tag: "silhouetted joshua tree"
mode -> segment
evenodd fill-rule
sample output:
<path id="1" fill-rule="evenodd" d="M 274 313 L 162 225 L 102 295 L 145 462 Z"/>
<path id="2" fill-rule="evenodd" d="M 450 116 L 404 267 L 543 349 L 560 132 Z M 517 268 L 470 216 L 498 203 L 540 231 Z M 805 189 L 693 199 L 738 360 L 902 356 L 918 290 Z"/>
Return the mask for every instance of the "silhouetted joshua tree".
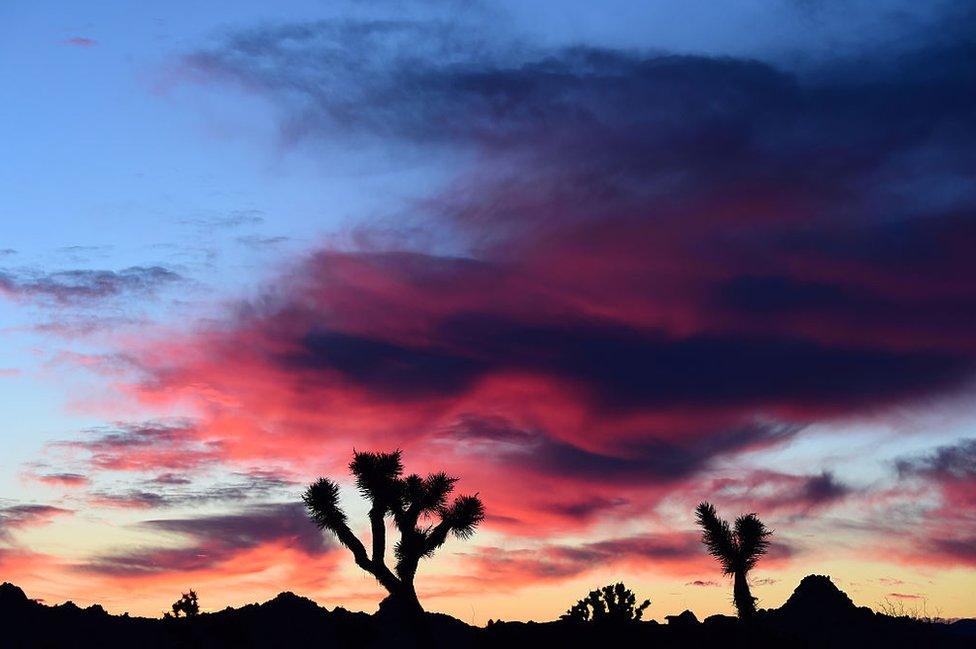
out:
<path id="1" fill-rule="evenodd" d="M 698 504 L 696 511 L 697 524 L 702 528 L 702 541 L 708 552 L 722 564 L 724 574 L 732 576 L 734 580 L 733 599 L 740 619 L 749 619 L 756 613 L 756 599 L 751 594 L 747 579 L 748 573 L 768 550 L 769 546 L 768 537 L 772 534 L 754 513 L 739 516 L 734 523 L 734 529 L 724 520 L 717 517 L 714 506 L 706 502 Z"/>
<path id="2" fill-rule="evenodd" d="M 484 518 L 484 507 L 477 494 L 458 496 L 448 505 L 448 499 L 458 479 L 442 472 L 431 474 L 423 478 L 415 474 L 404 477 L 400 449 L 390 453 L 356 452 L 349 466 L 361 494 L 372 502 L 368 515 L 371 528 L 371 549 L 370 553 L 349 527 L 346 515 L 339 505 L 339 486 L 331 480 L 322 477 L 305 491 L 303 500 L 314 523 L 321 529 L 328 529 L 351 551 L 357 565 L 370 574 L 389 592 L 388 601 L 409 613 L 423 612 L 413 584 L 420 559 L 429 557 L 446 542 L 449 532 L 462 539 L 469 538 Z M 391 516 L 400 537 L 394 546 L 396 563 L 392 571 L 386 564 L 386 529 L 385 518 Z"/>
<path id="3" fill-rule="evenodd" d="M 645 609 L 652 603 L 647 598 L 637 607 L 636 602 L 636 595 L 622 583 L 616 583 L 590 592 L 586 598 L 580 600 L 563 615 L 560 619 L 577 622 L 614 623 L 621 623 L 641 620 Z"/>
<path id="4" fill-rule="evenodd" d="M 178 618 L 182 616 L 188 618 L 194 617 L 198 615 L 199 611 L 198 597 L 194 590 L 190 589 L 189 593 L 182 593 L 181 598 L 172 604 L 172 612 L 166 612 L 163 617 L 170 618 Z"/>

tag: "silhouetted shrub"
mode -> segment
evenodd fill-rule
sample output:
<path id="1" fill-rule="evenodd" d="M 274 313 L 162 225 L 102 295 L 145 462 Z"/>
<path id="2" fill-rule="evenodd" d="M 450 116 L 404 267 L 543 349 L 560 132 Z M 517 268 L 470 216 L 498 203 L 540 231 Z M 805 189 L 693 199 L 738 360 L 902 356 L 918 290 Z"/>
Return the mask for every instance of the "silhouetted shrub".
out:
<path id="1" fill-rule="evenodd" d="M 188 593 L 182 593 L 181 598 L 172 604 L 172 611 L 164 614 L 165 618 L 177 618 L 181 617 L 189 618 L 197 616 L 199 612 L 198 596 L 192 588 Z"/>
<path id="2" fill-rule="evenodd" d="M 560 619 L 578 622 L 606 622 L 617 623 L 635 621 L 639 621 L 642 617 L 644 610 L 651 604 L 650 600 L 645 599 L 640 605 L 636 605 L 636 595 L 622 583 L 618 583 L 605 586 L 599 589 L 591 591 L 585 598 L 580 600 L 563 615 Z"/>

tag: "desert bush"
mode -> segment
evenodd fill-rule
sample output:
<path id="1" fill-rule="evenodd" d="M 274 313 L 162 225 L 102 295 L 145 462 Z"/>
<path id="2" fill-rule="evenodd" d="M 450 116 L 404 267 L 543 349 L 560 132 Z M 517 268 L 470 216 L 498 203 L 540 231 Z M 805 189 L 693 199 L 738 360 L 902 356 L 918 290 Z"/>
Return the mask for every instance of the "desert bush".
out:
<path id="1" fill-rule="evenodd" d="M 199 608 L 198 597 L 194 590 L 190 589 L 188 593 L 182 593 L 180 599 L 172 604 L 171 611 L 164 614 L 165 618 L 191 618 L 199 615 Z"/>
<path id="2" fill-rule="evenodd" d="M 616 583 L 592 591 L 584 598 L 580 600 L 563 615 L 560 619 L 578 622 L 622 622 L 639 621 L 642 617 L 644 610 L 651 604 L 650 600 L 646 599 L 638 606 L 635 594 L 622 583 Z"/>

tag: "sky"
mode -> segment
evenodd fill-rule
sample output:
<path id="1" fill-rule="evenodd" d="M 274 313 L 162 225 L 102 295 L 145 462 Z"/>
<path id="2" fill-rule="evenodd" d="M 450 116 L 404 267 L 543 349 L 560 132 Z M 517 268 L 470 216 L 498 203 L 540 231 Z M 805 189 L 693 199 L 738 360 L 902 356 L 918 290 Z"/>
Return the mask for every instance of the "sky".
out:
<path id="1" fill-rule="evenodd" d="M 732 612 L 730 583 L 699 543 L 693 507 L 706 498 L 727 518 L 754 511 L 774 530 L 772 549 L 750 576 L 761 606 L 780 606 L 804 574 L 828 574 L 860 605 L 892 603 L 943 617 L 976 616 L 976 185 L 974 9 L 951 1 L 491 2 L 22 2 L 0 7 L 0 227 L 0 576 L 45 602 L 100 603 L 113 612 L 159 616 L 186 588 L 195 588 L 205 611 L 262 600 L 288 589 L 331 606 L 374 611 L 383 590 L 301 510 L 299 495 L 319 475 L 337 478 L 356 532 L 369 528 L 346 467 L 353 450 L 402 450 L 408 472 L 449 471 L 484 501 L 488 517 L 470 541 L 452 540 L 421 567 L 416 584 L 425 606 L 480 625 L 495 619 L 553 619 L 593 587 L 622 580 L 651 603 L 651 619 L 691 608 L 700 616 Z"/>

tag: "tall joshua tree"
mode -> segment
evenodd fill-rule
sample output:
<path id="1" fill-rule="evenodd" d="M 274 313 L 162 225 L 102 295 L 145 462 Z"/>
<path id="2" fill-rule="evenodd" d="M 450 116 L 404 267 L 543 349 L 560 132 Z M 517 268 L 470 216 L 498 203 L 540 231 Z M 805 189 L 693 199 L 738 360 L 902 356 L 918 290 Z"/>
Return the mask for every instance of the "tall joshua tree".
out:
<path id="1" fill-rule="evenodd" d="M 739 516 L 731 527 L 727 521 L 717 517 L 714 506 L 707 502 L 702 502 L 697 506 L 696 513 L 697 524 L 702 528 L 702 541 L 708 552 L 721 563 L 724 573 L 734 578 L 733 599 L 740 619 L 748 619 L 755 615 L 756 609 L 756 599 L 751 594 L 747 579 L 748 573 L 768 550 L 769 546 L 768 537 L 772 534 L 754 513 Z"/>
<path id="2" fill-rule="evenodd" d="M 413 584 L 420 560 L 433 555 L 445 542 L 449 534 L 465 540 L 470 537 L 484 517 L 484 507 L 477 494 L 457 496 L 449 504 L 448 499 L 458 479 L 442 472 L 430 474 L 424 477 L 414 474 L 403 477 L 401 450 L 390 453 L 355 452 L 349 467 L 360 493 L 372 503 L 368 515 L 371 529 L 371 545 L 370 552 L 349 528 L 346 515 L 339 505 L 339 486 L 329 478 L 321 478 L 307 488 L 302 498 L 313 522 L 321 529 L 328 529 L 351 552 L 357 565 L 370 574 L 389 592 L 388 602 L 409 613 L 423 612 Z M 395 565 L 391 571 L 386 562 L 386 519 L 390 516 L 400 537 L 394 546 Z"/>

